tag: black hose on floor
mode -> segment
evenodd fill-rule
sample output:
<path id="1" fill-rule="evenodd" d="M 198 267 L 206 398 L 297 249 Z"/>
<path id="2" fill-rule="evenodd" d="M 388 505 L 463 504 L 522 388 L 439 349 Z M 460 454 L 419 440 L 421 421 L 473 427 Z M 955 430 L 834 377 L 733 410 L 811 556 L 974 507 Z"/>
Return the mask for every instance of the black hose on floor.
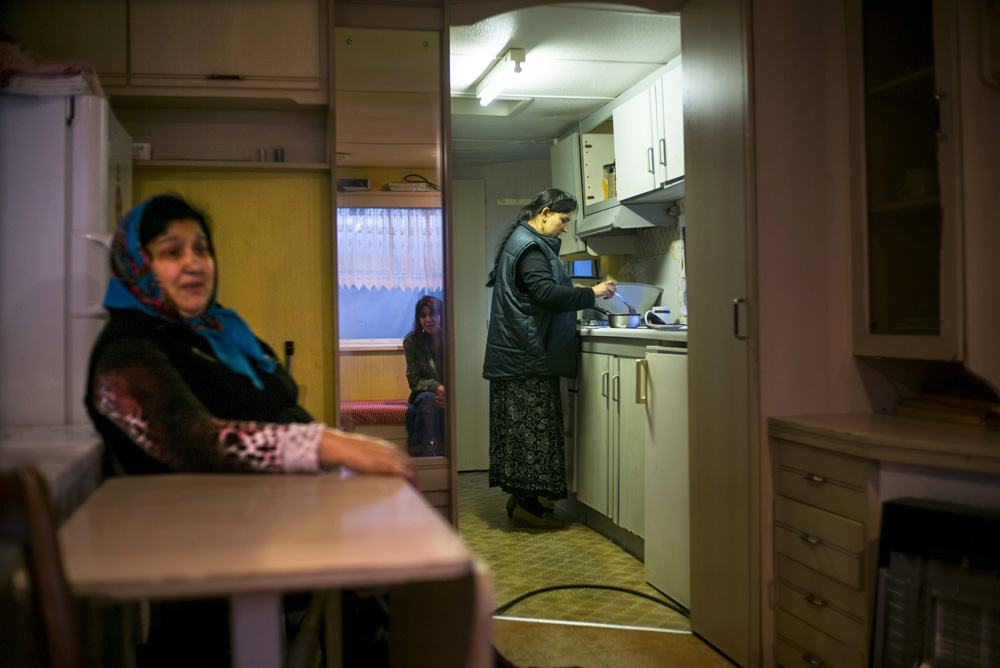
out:
<path id="1" fill-rule="evenodd" d="M 555 585 L 532 590 L 515 598 L 494 610 L 494 615 L 500 615 L 519 602 L 534 595 L 551 591 L 567 589 L 599 589 L 615 591 L 636 595 L 662 605 L 690 619 L 690 614 L 688 610 L 667 600 L 658 598 L 641 592 L 626 588 L 607 585 L 581 584 L 569 584 L 567 585 Z"/>

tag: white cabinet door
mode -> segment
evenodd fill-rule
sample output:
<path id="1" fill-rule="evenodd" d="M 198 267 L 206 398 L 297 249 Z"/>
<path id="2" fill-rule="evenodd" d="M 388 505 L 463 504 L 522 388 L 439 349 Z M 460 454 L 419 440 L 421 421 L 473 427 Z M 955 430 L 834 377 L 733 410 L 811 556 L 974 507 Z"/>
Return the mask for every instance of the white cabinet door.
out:
<path id="1" fill-rule="evenodd" d="M 610 455 L 609 443 L 610 369 L 610 355 L 584 352 L 580 356 L 577 380 L 578 391 L 576 411 L 576 437 L 577 497 L 579 501 L 606 516 L 610 516 L 609 487 Z"/>
<path id="2" fill-rule="evenodd" d="M 618 473 L 616 482 L 617 498 L 614 520 L 618 525 L 639 536 L 644 537 L 645 479 L 644 469 L 645 417 L 645 406 L 636 400 L 637 358 L 617 357 L 614 361 L 614 372 L 612 376 L 612 432 L 614 436 Z"/>
<path id="3" fill-rule="evenodd" d="M 645 385 L 646 401 L 644 477 L 645 481 L 645 500 L 644 569 L 647 582 L 685 606 L 690 606 L 690 522 L 688 424 L 687 351 L 656 348 L 649 351 L 646 358 L 647 372 Z"/>
<path id="4" fill-rule="evenodd" d="M 624 103 L 613 111 L 617 196 L 619 201 L 647 192 L 655 188 L 657 184 L 654 180 L 654 146 L 653 123 L 651 111 L 651 94 L 649 88 Z"/>
<path id="5" fill-rule="evenodd" d="M 679 56 L 675 61 L 677 66 L 665 73 L 655 85 L 656 127 L 656 174 L 655 179 L 657 186 L 684 177 L 683 101 L 682 94 L 682 69 Z"/>
<path id="6" fill-rule="evenodd" d="M 222 88 L 249 88 L 314 90 L 319 88 L 321 29 L 319 0 L 285 0 L 279 3 L 254 3 L 252 9 L 239 0 L 220 0 L 209 2 L 198 0 L 130 0 L 130 46 L 131 86 L 172 86 Z"/>
<path id="7" fill-rule="evenodd" d="M 550 150 L 550 162 L 552 186 L 572 194 L 578 202 L 578 208 L 571 221 L 567 233 L 561 236 L 560 256 L 564 256 L 581 252 L 586 252 L 586 245 L 576 234 L 577 224 L 583 217 L 582 181 L 581 170 L 582 163 L 580 149 L 580 136 L 578 132 L 574 132 L 566 138 L 554 144 Z"/>

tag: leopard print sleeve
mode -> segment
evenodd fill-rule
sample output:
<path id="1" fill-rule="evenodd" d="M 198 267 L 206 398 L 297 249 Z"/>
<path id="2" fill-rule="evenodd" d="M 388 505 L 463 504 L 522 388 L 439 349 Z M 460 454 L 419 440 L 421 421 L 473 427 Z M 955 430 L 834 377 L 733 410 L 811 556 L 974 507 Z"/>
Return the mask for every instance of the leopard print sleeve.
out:
<path id="1" fill-rule="evenodd" d="M 115 424 L 136 445 L 174 470 L 182 472 L 267 472 L 272 473 L 315 472 L 319 470 L 319 448 L 325 426 L 321 423 L 287 424 L 223 420 L 212 415 L 190 390 L 179 373 L 162 351 L 148 341 L 130 339 L 117 342 L 105 348 L 95 366 L 92 382 L 93 402 L 98 412 Z"/>

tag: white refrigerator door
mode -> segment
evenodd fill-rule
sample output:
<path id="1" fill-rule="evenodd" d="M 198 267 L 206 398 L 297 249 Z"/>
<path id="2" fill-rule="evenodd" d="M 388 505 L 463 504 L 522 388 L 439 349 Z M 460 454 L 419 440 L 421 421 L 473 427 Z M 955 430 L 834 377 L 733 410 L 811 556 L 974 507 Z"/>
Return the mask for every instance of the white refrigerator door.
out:
<path id="1" fill-rule="evenodd" d="M 645 579 L 653 586 L 684 606 L 690 607 L 690 564 L 688 428 L 687 355 L 684 349 L 651 347 L 647 349 L 645 467 L 645 554 Z"/>
<path id="2" fill-rule="evenodd" d="M 0 96 L 0 317 L 0 427 L 54 426 L 89 422 L 82 406 L 87 355 L 101 323 L 91 311 L 106 283 L 107 252 L 93 252 L 94 243 L 75 236 L 75 231 L 106 232 L 107 144 L 108 101 L 95 96 Z M 87 318 L 74 317 L 87 312 Z"/>

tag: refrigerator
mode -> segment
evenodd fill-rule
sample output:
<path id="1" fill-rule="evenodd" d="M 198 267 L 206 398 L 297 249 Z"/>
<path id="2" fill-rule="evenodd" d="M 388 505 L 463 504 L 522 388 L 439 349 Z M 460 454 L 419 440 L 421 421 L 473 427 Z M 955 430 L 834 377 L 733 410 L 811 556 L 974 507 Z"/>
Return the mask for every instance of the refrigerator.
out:
<path id="1" fill-rule="evenodd" d="M 90 424 L 83 404 L 89 352 L 107 317 L 101 306 L 108 278 L 108 245 L 116 222 L 131 207 L 132 189 L 131 139 L 113 115 L 106 99 L 93 95 L 54 96 L 0 95 L 0 428 Z"/>
<path id="2" fill-rule="evenodd" d="M 690 607 L 690 525 L 687 360 L 686 348 L 651 346 L 646 348 L 645 369 L 645 390 L 646 398 L 644 552 L 645 579 L 650 584 L 685 607 Z"/>

